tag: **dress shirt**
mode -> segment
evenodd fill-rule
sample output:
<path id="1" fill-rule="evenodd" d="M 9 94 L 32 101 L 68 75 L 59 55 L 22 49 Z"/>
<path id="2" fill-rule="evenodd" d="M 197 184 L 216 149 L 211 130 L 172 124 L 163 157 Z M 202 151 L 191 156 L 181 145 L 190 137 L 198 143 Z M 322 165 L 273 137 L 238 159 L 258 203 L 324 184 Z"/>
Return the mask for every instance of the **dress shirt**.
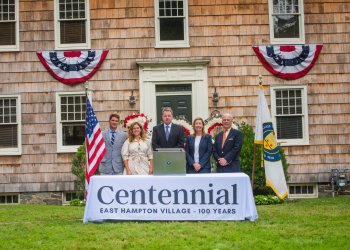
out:
<path id="1" fill-rule="evenodd" d="M 202 136 L 197 136 L 195 137 L 194 150 L 194 161 L 195 163 L 199 163 L 199 147 L 200 141 Z"/>

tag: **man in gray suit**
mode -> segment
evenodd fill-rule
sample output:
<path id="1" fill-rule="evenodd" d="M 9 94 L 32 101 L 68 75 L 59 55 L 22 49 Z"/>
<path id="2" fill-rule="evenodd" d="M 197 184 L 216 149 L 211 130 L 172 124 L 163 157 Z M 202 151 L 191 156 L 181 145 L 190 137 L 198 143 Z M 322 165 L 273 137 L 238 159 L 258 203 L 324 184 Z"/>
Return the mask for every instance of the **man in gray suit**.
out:
<path id="1" fill-rule="evenodd" d="M 120 117 L 116 114 L 111 114 L 109 118 L 109 128 L 105 130 L 102 134 L 105 142 L 106 150 L 106 154 L 102 160 L 99 166 L 99 171 L 101 175 L 122 175 L 124 170 L 123 162 L 121 154 L 121 149 L 127 137 L 126 133 L 125 133 L 118 128 Z"/>

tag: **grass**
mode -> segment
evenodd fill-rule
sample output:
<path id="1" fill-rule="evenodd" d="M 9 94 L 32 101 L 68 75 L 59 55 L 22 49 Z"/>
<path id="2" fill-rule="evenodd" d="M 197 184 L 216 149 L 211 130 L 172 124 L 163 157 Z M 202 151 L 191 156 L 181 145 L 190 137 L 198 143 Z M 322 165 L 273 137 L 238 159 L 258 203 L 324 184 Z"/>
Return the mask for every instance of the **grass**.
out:
<path id="1" fill-rule="evenodd" d="M 98 224 L 92 223 L 82 224 L 83 207 L 32 205 L 0 206 L 0 249 L 138 249 L 219 249 L 346 249 L 350 249 L 350 197 L 343 197 L 301 200 L 280 205 L 258 206 L 259 218 L 257 222 L 231 222 L 225 221 L 205 222 L 107 222 Z"/>

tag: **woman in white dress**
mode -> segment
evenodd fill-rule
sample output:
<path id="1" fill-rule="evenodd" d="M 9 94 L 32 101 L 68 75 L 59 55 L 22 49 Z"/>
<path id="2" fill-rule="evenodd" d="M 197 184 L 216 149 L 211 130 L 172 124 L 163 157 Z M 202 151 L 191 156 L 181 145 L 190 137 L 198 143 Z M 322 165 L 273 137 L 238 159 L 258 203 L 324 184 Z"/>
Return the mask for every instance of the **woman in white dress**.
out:
<path id="1" fill-rule="evenodd" d="M 146 175 L 153 174 L 153 154 L 151 144 L 150 142 L 146 141 L 146 134 L 141 124 L 137 122 L 135 122 L 130 125 L 129 130 L 129 136 L 123 145 L 122 150 L 122 156 L 124 163 L 125 169 L 124 174 L 131 175 Z"/>

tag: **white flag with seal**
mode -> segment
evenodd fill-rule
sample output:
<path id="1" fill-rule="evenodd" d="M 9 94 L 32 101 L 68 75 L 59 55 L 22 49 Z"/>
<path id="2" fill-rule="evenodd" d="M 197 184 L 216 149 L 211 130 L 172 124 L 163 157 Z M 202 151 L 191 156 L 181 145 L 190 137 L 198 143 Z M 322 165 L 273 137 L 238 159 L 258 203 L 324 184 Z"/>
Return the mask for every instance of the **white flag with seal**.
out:
<path id="1" fill-rule="evenodd" d="M 287 186 L 280 155 L 274 131 L 271 117 L 266 100 L 262 87 L 259 87 L 258 102 L 256 117 L 256 121 L 255 138 L 254 143 L 259 144 L 263 144 L 263 155 L 265 171 L 266 181 L 266 185 L 272 188 L 276 195 L 281 199 L 285 198 L 288 193 Z"/>

